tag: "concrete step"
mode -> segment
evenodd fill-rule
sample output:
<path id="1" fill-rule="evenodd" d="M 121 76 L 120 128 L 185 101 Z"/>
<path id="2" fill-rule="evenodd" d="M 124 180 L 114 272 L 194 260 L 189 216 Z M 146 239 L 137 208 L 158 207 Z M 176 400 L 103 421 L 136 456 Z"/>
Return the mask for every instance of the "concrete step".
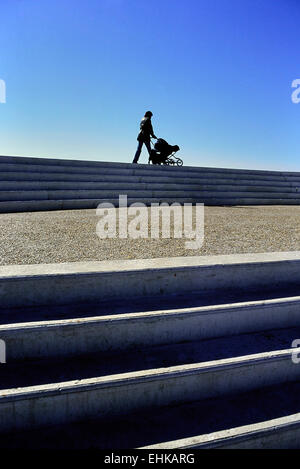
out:
<path id="1" fill-rule="evenodd" d="M 300 296 L 290 298 L 267 299 L 256 301 L 184 308 L 124 313 L 118 314 L 108 314 L 101 316 L 79 317 L 75 315 L 72 319 L 44 320 L 4 325 L 0 326 L 0 337 L 5 340 L 7 361 L 11 363 L 16 360 L 39 358 L 58 357 L 104 352 L 131 350 L 135 350 L 140 347 L 189 342 L 214 338 L 268 330 L 275 328 L 282 328 L 300 326 L 299 310 L 300 306 Z"/>
<path id="2" fill-rule="evenodd" d="M 14 443 L 16 448 L 38 429 L 41 435 L 58 435 L 72 424 L 80 446 L 80 428 L 96 429 L 110 421 L 108 436 L 99 438 L 98 447 L 111 448 L 119 433 L 119 447 L 126 442 L 131 447 L 168 445 L 187 448 L 191 445 L 218 445 L 225 439 L 215 432 L 228 432 L 236 437 L 235 444 L 253 444 L 257 440 L 279 445 L 283 434 L 285 444 L 292 444 L 292 424 L 297 430 L 296 418 L 289 418 L 299 410 L 291 405 L 273 409 L 271 417 L 267 415 L 264 406 L 256 406 L 255 395 L 274 396 L 274 389 L 280 387 L 280 403 L 285 402 L 300 381 L 300 368 L 292 359 L 294 354 L 293 341 L 300 337 L 299 305 L 300 301 L 300 252 L 240 255 L 62 264 L 58 265 L 0 266 L 0 339 L 6 341 L 7 363 L 0 366 L 0 445 Z M 146 418 L 147 414 L 155 416 L 159 431 L 138 430 L 137 414 Z M 200 409 L 206 409 L 207 419 L 194 421 L 194 426 L 189 426 L 189 415 L 201 415 Z M 119 432 L 125 419 L 134 430 L 123 438 Z M 247 440 L 247 425 L 259 425 L 263 422 L 265 426 L 251 428 L 254 437 Z M 284 418 L 277 435 L 271 419 Z M 189 410 L 182 422 L 175 419 L 189 406 Z M 163 420 L 173 408 L 173 421 Z M 224 447 L 234 444 L 233 439 L 226 439 Z M 233 413 L 232 401 L 239 402 Z"/>
<path id="3" fill-rule="evenodd" d="M 72 181 L 81 183 L 88 182 L 129 183 L 136 184 L 149 183 L 170 184 L 184 184 L 188 185 L 203 184 L 217 186 L 221 185 L 238 186 L 242 185 L 253 186 L 258 186 L 280 188 L 294 188 L 296 189 L 300 187 L 300 181 L 291 181 L 284 178 L 275 181 L 266 179 L 256 179 L 251 175 L 247 178 L 234 177 L 233 174 L 227 177 L 223 174 L 214 173 L 210 174 L 201 173 L 192 177 L 188 176 L 184 176 L 180 173 L 163 174 L 159 173 L 150 174 L 142 176 L 138 172 L 133 175 L 91 173 L 85 174 L 78 173 L 72 174 L 66 172 L 62 173 L 42 172 L 0 172 L 0 185 L 9 183 L 13 185 L 22 182 L 31 182 L 38 184 L 42 181 L 48 181 L 52 183 L 66 182 L 67 183 Z"/>
<path id="4" fill-rule="evenodd" d="M 93 416 L 124 415 L 139 410 L 171 405 L 248 391 L 278 384 L 300 380 L 300 367 L 292 363 L 293 349 L 285 349 L 220 360 L 139 371 L 94 378 L 82 379 L 48 384 L 7 389 L 2 389 L 0 393 L 0 431 L 7 432 L 47 425 L 58 424 L 92 418 Z"/>
<path id="5" fill-rule="evenodd" d="M 44 200 L 22 201 L 10 201 L 0 202 L 0 213 L 26 212 L 35 211 L 67 210 L 84 209 L 88 209 L 97 208 L 100 203 L 110 203 L 115 207 L 119 207 L 119 198 L 107 198 L 105 199 L 84 199 Z M 155 198 L 150 199 L 140 198 L 128 198 L 128 205 L 138 202 L 143 203 L 148 206 L 152 203 L 160 204 L 165 203 L 172 204 L 176 202 L 181 204 L 188 203 L 192 204 L 195 202 L 193 198 L 183 197 L 175 197 L 171 198 L 165 197 Z"/>
<path id="6" fill-rule="evenodd" d="M 97 168 L 108 168 L 121 170 L 124 169 L 132 169 L 133 165 L 129 163 L 107 162 L 99 161 L 77 160 L 67 159 L 43 158 L 33 157 L 22 157 L 0 156 L 0 165 L 10 164 L 15 166 L 19 164 L 38 166 L 53 166 L 76 167 L 80 168 L 84 167 Z M 211 173 L 221 173 L 226 174 L 231 173 L 237 175 L 251 175 L 251 174 L 259 176 L 263 175 L 280 177 L 284 176 L 288 179 L 292 177 L 300 178 L 300 172 L 261 170 L 254 170 L 230 168 L 198 167 L 184 166 L 184 171 L 195 173 L 195 171 L 203 172 L 208 171 Z M 172 172 L 182 172 L 183 168 L 166 166 L 159 166 L 144 164 L 139 164 L 134 166 L 135 169 L 140 170 Z"/>
<path id="7" fill-rule="evenodd" d="M 0 448 L 17 449 L 21 448 L 32 449 L 42 448 L 55 449 L 114 449 L 143 448 L 160 450 L 173 449 L 177 450 L 186 449 L 203 448 L 234 448 L 295 449 L 299 448 L 299 402 L 300 382 L 291 382 L 249 392 L 164 407 L 132 413 L 129 417 L 94 418 L 90 420 L 61 425 L 57 425 L 7 434 L 1 433 Z"/>
<path id="8" fill-rule="evenodd" d="M 153 203 L 159 204 L 164 203 L 172 204 L 176 202 L 182 205 L 186 203 L 194 204 L 201 203 L 207 206 L 240 206 L 255 205 L 259 206 L 274 205 L 299 205 L 299 199 L 295 198 L 261 198 L 249 197 L 239 198 L 225 197 L 221 198 L 213 197 L 199 197 L 198 199 L 185 197 L 162 197 L 149 199 L 134 197 L 136 198 L 128 198 L 128 205 L 138 202 L 149 206 Z M 100 203 L 111 203 L 114 207 L 118 207 L 119 199 L 113 198 L 114 199 L 86 199 L 42 200 L 18 201 L 4 201 L 0 202 L 0 213 L 29 212 L 40 211 L 90 209 L 95 209 Z"/>
<path id="9" fill-rule="evenodd" d="M 208 434 L 204 434 L 173 441 L 163 442 L 165 443 L 151 445 L 138 448 L 141 450 L 158 450 L 163 451 L 168 450 L 177 451 L 181 450 L 202 449 L 299 449 L 300 427 L 300 413 L 298 413 L 256 423 L 228 429 Z"/>
<path id="10" fill-rule="evenodd" d="M 208 362 L 213 362 L 264 353 L 290 349 L 294 339 L 299 337 L 300 326 L 283 329 L 268 329 L 264 331 L 235 334 L 234 329 L 232 334 L 215 338 L 201 339 L 196 341 L 180 340 L 162 345 L 153 345 L 149 340 L 147 344 L 136 345 L 134 349 L 126 347 L 121 348 L 122 356 L 121 361 L 119 350 L 98 351 L 90 353 L 72 354 L 65 356 L 64 351 L 59 351 L 53 356 L 44 354 L 45 358 L 31 359 L 22 357 L 17 360 L 11 360 L 8 354 L 5 366 L 0 368 L 0 389 L 9 389 L 63 382 L 79 379 L 86 379 L 125 374 L 133 372 L 145 372 L 150 370 L 195 364 L 197 365 Z"/>
<path id="11" fill-rule="evenodd" d="M 208 168 L 178 167 L 147 165 L 125 165 L 125 167 L 120 164 L 116 166 L 107 165 L 98 166 L 88 165 L 74 165 L 54 164 L 44 165 L 46 164 L 32 164 L 27 162 L 25 163 L 0 163 L 0 173 L 10 172 L 15 173 L 21 172 L 38 173 L 49 173 L 56 174 L 65 173 L 82 174 L 115 175 L 131 176 L 135 175 L 140 176 L 164 176 L 168 175 L 193 178 L 201 176 L 216 178 L 216 176 L 244 180 L 250 179 L 260 181 L 266 180 L 275 182 L 277 181 L 300 182 L 300 177 L 299 173 L 283 174 L 279 172 L 270 172 L 268 171 L 258 172 L 250 170 L 228 170 Z"/>
<path id="12" fill-rule="evenodd" d="M 0 181 L 0 192 L 13 191 L 21 192 L 24 191 L 61 191 L 104 190 L 117 192 L 124 191 L 136 191 L 136 193 L 143 191 L 199 191 L 230 192 L 234 193 L 245 192 L 253 192 L 274 193 L 281 197 L 281 194 L 298 194 L 298 187 L 288 184 L 279 186 L 277 185 L 259 185 L 251 181 L 251 184 L 242 184 L 237 181 L 233 184 L 228 183 L 222 184 L 214 182 L 206 183 L 184 179 L 179 181 L 169 178 L 167 182 L 146 182 L 142 179 L 134 182 L 122 181 L 118 182 L 96 181 L 39 181 Z"/>
<path id="13" fill-rule="evenodd" d="M 61 191 L 58 190 L 54 191 L 0 191 L 0 202 L 12 201 L 51 200 L 56 200 L 60 201 L 65 200 L 73 200 L 80 199 L 85 200 L 89 199 L 96 200 L 111 200 L 119 197 L 119 192 L 106 190 L 93 191 L 85 190 L 67 190 Z M 182 195 L 182 191 L 145 191 L 136 189 L 138 190 L 126 190 L 125 192 L 129 199 L 138 198 L 151 201 L 151 199 L 169 198 L 169 200 L 176 197 L 178 199 Z M 184 196 L 192 199 L 200 196 L 201 192 L 187 191 Z M 294 198 L 300 197 L 300 195 L 294 194 Z M 210 193 L 210 195 L 214 195 L 214 193 Z"/>
<path id="14" fill-rule="evenodd" d="M 296 201 L 300 201 L 300 193 L 292 193 L 260 192 L 248 191 L 242 192 L 241 190 L 226 192 L 219 189 L 213 191 L 201 190 L 193 190 L 189 189 L 183 190 L 179 187 L 175 190 L 164 189 L 160 190 L 144 190 L 138 187 L 134 190 L 130 190 L 126 189 L 122 191 L 103 189 L 105 190 L 63 190 L 41 191 L 37 190 L 33 191 L 28 190 L 20 191 L 0 191 L 0 202 L 19 201 L 66 200 L 84 200 L 91 199 L 93 200 L 106 199 L 110 200 L 116 198 L 122 193 L 127 195 L 129 199 L 140 198 L 151 203 L 152 199 L 162 199 L 167 198 L 170 200 L 175 199 L 179 199 L 183 197 L 199 201 L 202 199 L 206 200 L 219 198 L 224 200 L 229 199 L 229 193 L 231 199 L 236 198 L 237 200 L 245 198 L 248 199 L 255 199 L 268 200 L 272 199 L 277 200 L 284 199 Z"/>
<path id="15" fill-rule="evenodd" d="M 230 305 L 234 308 L 246 303 L 252 305 L 272 301 L 286 303 L 297 301 L 300 291 L 299 286 L 295 285 L 289 288 L 285 286 L 273 288 L 268 288 L 265 286 L 247 290 L 236 288 L 229 288 L 218 290 L 217 296 L 214 290 L 207 292 L 191 292 L 162 295 L 158 297 L 152 296 L 133 297 L 127 302 L 123 297 L 98 301 L 94 303 L 88 302 L 57 305 L 44 305 L 0 308 L 0 322 L 1 326 L 9 325 L 16 326 L 21 324 L 71 320 L 75 319 L 84 320 L 89 318 L 94 319 L 117 316 L 136 314 L 140 318 L 144 314 L 161 312 L 184 311 L 195 311 L 201 308 L 207 309 L 216 307 L 225 308 Z M 288 327 L 290 322 L 284 323 L 284 318 L 289 317 L 282 314 L 282 327 Z M 273 321 L 270 325 L 272 328 Z M 290 325 L 297 325 L 292 323 Z"/>
<path id="16" fill-rule="evenodd" d="M 296 290 L 300 285 L 300 253 L 296 251 L 274 253 L 170 258 L 90 262 L 80 262 L 57 264 L 0 266 L 0 309 L 17 307 L 50 305 L 95 303 L 113 298 L 129 300 L 133 298 L 155 297 L 160 298 L 173 294 L 189 294 L 193 292 L 204 295 L 210 292 L 221 292 L 234 289 L 246 292 L 257 289 L 267 289 L 271 282 L 273 290 L 294 286 Z"/>

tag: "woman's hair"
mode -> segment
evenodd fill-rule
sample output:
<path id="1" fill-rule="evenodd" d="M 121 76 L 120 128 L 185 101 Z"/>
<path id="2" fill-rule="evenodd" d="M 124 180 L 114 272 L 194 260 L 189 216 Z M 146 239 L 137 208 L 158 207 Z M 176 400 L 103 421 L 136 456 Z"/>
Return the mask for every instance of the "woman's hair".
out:
<path id="1" fill-rule="evenodd" d="M 147 111 L 144 116 L 145 117 L 152 117 L 152 115 L 153 115 L 151 111 Z"/>

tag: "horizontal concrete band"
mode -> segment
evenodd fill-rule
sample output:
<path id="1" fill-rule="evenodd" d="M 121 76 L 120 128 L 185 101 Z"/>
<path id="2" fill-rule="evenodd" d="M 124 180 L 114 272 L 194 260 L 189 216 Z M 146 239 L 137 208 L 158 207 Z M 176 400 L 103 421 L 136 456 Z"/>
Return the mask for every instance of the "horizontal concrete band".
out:
<path id="1" fill-rule="evenodd" d="M 249 191 L 256 192 L 265 192 L 279 194 L 300 194 L 297 185 L 288 183 L 280 183 L 281 185 L 270 183 L 263 185 L 260 182 L 252 181 L 244 183 L 237 181 L 229 182 L 225 180 L 224 184 L 218 183 L 217 185 L 214 180 L 207 183 L 202 183 L 197 180 L 180 179 L 179 182 L 171 178 L 166 182 L 157 182 L 157 177 L 154 181 L 148 182 L 143 179 L 133 182 L 127 180 L 117 182 L 113 180 L 109 182 L 105 181 L 44 181 L 4 181 L 0 181 L 0 194 L 3 192 L 21 192 L 25 191 L 32 192 L 82 190 L 104 191 L 102 190 L 115 191 L 127 190 L 142 191 L 146 190 L 173 191 L 181 190 L 190 191 L 205 191 L 228 192 L 226 191 L 239 192 Z"/>
<path id="2" fill-rule="evenodd" d="M 64 199 L 66 200 L 48 200 L 26 201 L 16 201 L 0 202 L 0 213 L 19 212 L 35 211 L 62 210 L 88 209 L 97 208 L 100 203 L 110 203 L 115 207 L 119 207 L 119 199 L 80 199 L 70 200 Z M 170 204 L 177 202 L 181 204 L 188 203 L 192 204 L 197 202 L 192 198 L 185 198 L 181 197 L 177 198 L 171 198 L 173 199 L 167 198 L 128 198 L 128 205 L 138 202 L 150 207 L 153 202 L 159 204 L 163 202 Z M 297 199 L 295 204 L 299 203 Z"/>
<path id="3" fill-rule="evenodd" d="M 207 205 L 299 205 L 300 173 L 260 170 L 228 169 L 230 168 L 175 167 L 148 165 L 133 165 L 129 163 L 115 163 L 18 157 L 0 157 L 0 213 L 53 210 L 65 210 L 94 208 L 105 200 L 117 206 L 118 204 L 115 200 L 119 194 L 125 191 L 130 199 L 129 203 L 140 202 L 146 204 L 167 202 L 192 203 L 201 202 Z M 107 182 L 98 186 L 97 181 Z"/>
<path id="4" fill-rule="evenodd" d="M 83 262 L 75 263 L 17 266 L 0 266 L 0 295 L 2 307 L 39 305 L 46 304 L 62 304 L 76 302 L 94 301 L 114 297 L 138 297 L 168 294 L 193 291 L 203 293 L 217 289 L 238 287 L 240 289 L 269 285 L 271 281 L 274 286 L 284 284 L 300 284 L 300 252 L 256 254 L 178 258 L 170 258 L 122 261 Z"/>
<path id="5" fill-rule="evenodd" d="M 36 427 L 43 425 L 56 424 L 94 417 L 104 417 L 108 415 L 125 415 L 133 411 L 185 402 L 189 402 L 212 397 L 250 390 L 279 383 L 297 380 L 300 376 L 300 367 L 292 362 L 292 350 L 283 350 L 198 364 L 186 365 L 118 375 L 15 389 L 4 390 L 0 391 L 0 430 L 4 432 Z"/>
<path id="6" fill-rule="evenodd" d="M 189 174 L 177 173 L 149 173 L 142 175 L 138 170 L 133 174 L 125 174 L 119 173 L 115 174 L 105 173 L 78 173 L 62 172 L 58 173 L 48 172 L 33 172 L 11 171 L 10 172 L 0 171 L 0 179 L 1 183 L 24 183 L 32 181 L 35 185 L 42 181 L 50 181 L 56 183 L 68 181 L 83 182 L 102 182 L 145 183 L 153 183 L 157 182 L 161 183 L 192 184 L 213 184 L 215 187 L 222 184 L 241 185 L 239 184 L 270 186 L 283 187 L 293 187 L 298 188 L 300 185 L 300 178 L 288 179 L 285 177 L 268 178 L 268 179 L 262 177 L 258 178 L 253 175 L 226 175 L 222 173 L 202 173 L 197 174 L 193 173 Z"/>
<path id="7" fill-rule="evenodd" d="M 300 413 L 240 427 L 220 431 L 209 434 L 205 434 L 188 438 L 156 444 L 139 448 L 139 449 L 174 450 L 203 449 L 212 449 L 216 448 L 223 449 L 255 449 L 274 448 L 278 449 L 283 448 L 298 448 L 298 444 L 300 436 Z"/>
<path id="8" fill-rule="evenodd" d="M 38 173 L 42 174 L 48 172 L 53 174 L 68 173 L 81 174 L 118 175 L 131 176 L 135 175 L 144 176 L 166 176 L 168 175 L 193 178 L 201 176 L 216 178 L 223 176 L 244 179 L 249 179 L 279 181 L 300 181 L 300 173 L 289 173 L 265 171 L 230 169 L 214 168 L 188 167 L 190 166 L 179 167 L 144 165 L 126 165 L 125 167 L 118 163 L 114 166 L 104 163 L 100 166 L 93 166 L 87 164 L 83 166 L 73 165 L 51 164 L 47 165 L 31 164 L 28 160 L 21 163 L 17 162 L 9 164 L 0 163 L 0 173 L 10 172 L 15 173 L 21 172 Z"/>
<path id="9" fill-rule="evenodd" d="M 242 206 L 253 205 L 261 206 L 274 205 L 282 206 L 291 205 L 300 205 L 299 199 L 281 198 L 283 199 L 271 198 L 255 198 L 251 197 L 243 198 L 214 198 L 216 197 L 206 198 L 202 197 L 198 199 L 182 197 L 162 197 L 160 198 L 128 198 L 128 205 L 135 203 L 142 203 L 146 205 L 166 203 L 170 205 L 176 202 L 180 204 L 188 203 L 192 204 L 201 203 L 207 206 L 225 206 L 238 205 Z M 110 203 L 115 207 L 119 207 L 119 199 L 79 199 L 71 200 L 66 199 L 62 200 L 47 200 L 25 201 L 14 201 L 0 202 L 0 213 L 26 212 L 33 211 L 68 210 L 87 209 L 93 209 L 102 203 Z"/>
<path id="10" fill-rule="evenodd" d="M 119 170 L 126 169 L 132 169 L 133 167 L 131 163 L 108 162 L 98 161 L 79 160 L 69 159 L 42 158 L 36 157 L 6 156 L 0 156 L 0 169 L 2 165 L 11 164 L 15 165 L 20 164 L 39 166 L 53 166 L 78 167 L 82 168 L 82 167 L 119 169 Z M 185 166 L 184 169 L 191 172 L 200 171 L 208 171 L 216 173 L 220 172 L 224 173 L 228 172 L 238 174 L 247 174 L 251 173 L 259 175 L 265 175 L 284 176 L 288 177 L 293 176 L 298 176 L 300 179 L 300 172 L 284 171 L 260 170 L 239 169 L 233 168 L 228 168 L 189 166 Z M 181 171 L 183 168 L 163 166 L 156 166 L 145 164 L 139 164 L 138 167 L 144 170 L 171 171 Z"/>
<path id="11" fill-rule="evenodd" d="M 179 343 L 260 331 L 287 327 L 300 326 L 300 297 L 258 301 L 216 306 L 209 306 L 172 310 L 114 315 L 86 318 L 77 318 L 66 320 L 58 320 L 0 326 L 0 339 L 5 340 L 6 346 L 6 358 L 8 362 L 28 358 L 35 358 L 73 355 L 105 351 L 128 350 L 140 347 Z"/>
<path id="12" fill-rule="evenodd" d="M 287 285 L 300 285 L 300 251 L 290 252 L 217 256 L 187 257 L 118 261 L 84 262 L 59 264 L 0 266 L 0 294 L 1 308 L 25 306 L 95 302 L 105 299 L 113 298 L 150 297 L 178 293 L 196 292 L 203 293 L 225 289 L 236 289 L 243 290 L 267 287 L 271 284 L 275 287 Z"/>
<path id="13" fill-rule="evenodd" d="M 250 204 L 252 199 L 272 199 L 276 200 L 281 199 L 294 199 L 300 203 L 300 193 L 294 192 L 289 193 L 275 192 L 243 191 L 237 190 L 229 191 L 215 190 L 211 191 L 205 190 L 195 190 L 189 189 L 184 191 L 180 189 L 172 190 L 167 189 L 159 190 L 143 190 L 138 188 L 135 190 L 128 189 L 120 190 L 73 190 L 57 190 L 41 191 L 37 190 L 11 191 L 0 190 L 0 202 L 12 201 L 55 200 L 98 199 L 114 199 L 120 195 L 127 195 L 128 198 L 139 198 L 151 201 L 153 199 L 165 198 L 172 199 L 191 198 L 195 200 L 206 200 L 219 198 L 225 201 L 228 199 L 241 199 L 245 198 L 249 199 Z"/>

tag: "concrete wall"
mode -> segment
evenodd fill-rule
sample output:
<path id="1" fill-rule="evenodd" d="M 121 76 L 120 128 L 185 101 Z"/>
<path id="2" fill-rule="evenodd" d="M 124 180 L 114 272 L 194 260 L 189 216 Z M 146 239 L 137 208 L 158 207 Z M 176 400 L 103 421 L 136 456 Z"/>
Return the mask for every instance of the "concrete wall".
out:
<path id="1" fill-rule="evenodd" d="M 147 204 L 165 202 L 201 202 L 207 205 L 264 205 L 281 204 L 298 205 L 300 201 L 300 173 L 276 171 L 263 171 L 230 169 L 226 168 L 178 167 L 159 166 L 140 164 L 99 162 L 93 161 L 64 160 L 40 158 L 12 157 L 0 156 L 0 212 L 7 212 L 93 208 L 105 200 L 117 205 L 119 193 L 128 194 L 129 203 L 140 201 Z"/>

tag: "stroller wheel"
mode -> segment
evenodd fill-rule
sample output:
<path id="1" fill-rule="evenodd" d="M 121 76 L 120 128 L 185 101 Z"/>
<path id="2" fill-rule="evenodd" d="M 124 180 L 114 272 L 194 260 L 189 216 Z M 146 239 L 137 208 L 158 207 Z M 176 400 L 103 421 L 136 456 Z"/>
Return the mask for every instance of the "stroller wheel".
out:
<path id="1" fill-rule="evenodd" d="M 178 157 L 176 164 L 177 162 L 177 166 L 183 166 L 183 161 L 179 158 Z"/>

